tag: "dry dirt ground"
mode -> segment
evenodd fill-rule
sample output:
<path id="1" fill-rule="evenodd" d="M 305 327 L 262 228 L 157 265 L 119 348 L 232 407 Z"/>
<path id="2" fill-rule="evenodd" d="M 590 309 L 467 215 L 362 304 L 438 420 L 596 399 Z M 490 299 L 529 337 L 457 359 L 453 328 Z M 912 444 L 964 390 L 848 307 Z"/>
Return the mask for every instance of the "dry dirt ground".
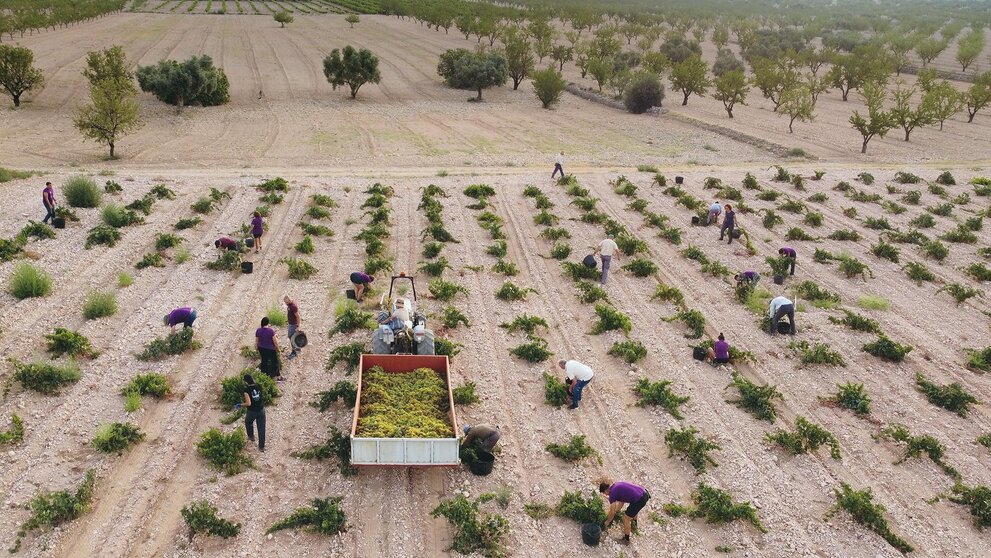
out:
<path id="1" fill-rule="evenodd" d="M 437 503 L 461 490 L 475 496 L 505 484 L 514 491 L 507 511 L 488 503 L 483 509 L 505 514 L 512 526 L 506 547 L 515 556 L 709 556 L 722 544 L 745 556 L 896 556 L 896 550 L 842 513 L 824 522 L 839 482 L 873 490 L 895 532 L 915 544 L 919 556 L 980 556 L 986 543 L 965 508 L 940 498 L 953 482 L 927 458 L 899 461 L 905 448 L 872 438 L 885 423 L 903 423 L 915 434 L 932 434 L 946 446 L 946 459 L 969 484 L 991 484 L 988 450 L 974 440 L 991 429 L 988 378 L 964 369 L 964 349 L 991 346 L 987 294 L 958 306 L 932 282 L 917 286 L 896 265 L 869 253 L 878 236 L 863 220 L 883 216 L 901 230 L 926 207 L 944 202 L 921 185 L 922 202 L 901 215 L 886 214 L 879 204 L 852 202 L 831 188 L 843 180 L 888 199 L 896 166 L 933 181 L 943 160 L 958 179 L 949 197 L 968 191 L 987 152 L 987 133 L 964 136 L 962 131 L 987 129 L 987 117 L 922 134 L 907 147 L 895 139 L 879 141 L 865 160 L 842 146 L 857 142 L 844 127 L 802 128 L 827 175 L 804 192 L 770 181 L 770 154 L 669 119 L 637 118 L 569 97 L 553 113 L 539 110 L 528 91 L 493 90 L 482 105 L 462 103 L 467 94 L 442 88 L 432 70 L 438 51 L 465 42 L 392 19 L 368 18 L 351 33 L 338 18 L 301 18 L 285 31 L 260 18 L 124 14 L 26 40 L 50 76 L 50 86 L 24 109 L 3 113 L 3 166 L 47 169 L 43 175 L 0 185 L 5 207 L 0 236 L 12 237 L 28 219 L 40 219 L 38 191 L 46 178 L 60 185 L 75 163 L 90 171 L 114 166 L 127 203 L 161 182 L 176 190 L 179 199 L 157 202 L 146 223 L 126 229 L 120 245 L 83 250 L 86 231 L 99 222 L 99 210 L 79 210 L 82 221 L 29 248 L 36 263 L 55 277 L 52 296 L 20 301 L 0 293 L 7 320 L 0 337 L 2 357 L 43 356 L 43 335 L 59 325 L 83 332 L 103 354 L 82 364 L 83 379 L 56 398 L 15 389 L 0 405 L 4 425 L 13 411 L 26 419 L 26 439 L 0 454 L 0 530 L 9 540 L 28 513 L 19 507 L 39 491 L 74 487 L 90 467 L 99 473 L 94 509 L 66 527 L 26 539 L 22 556 L 448 556 L 452 533 L 446 521 L 428 516 Z M 327 426 L 348 427 L 351 412 L 338 404 L 322 414 L 308 405 L 315 393 L 346 377 L 342 369 L 323 370 L 330 349 L 368 334 L 326 336 L 348 274 L 364 262 L 363 245 L 350 239 L 363 227 L 362 191 L 377 180 L 396 188 L 388 250 L 399 270 L 413 271 L 421 259 L 419 188 L 432 183 L 446 188 L 445 223 L 459 242 L 443 249 L 454 269 L 445 275 L 470 290 L 455 302 L 473 323 L 441 335 L 465 346 L 452 362 L 456 384 L 475 381 L 483 402 L 458 410 L 462 423 L 489 421 L 503 428 L 503 452 L 491 477 L 475 478 L 466 470 L 382 470 L 342 478 L 334 463 L 301 461 L 288 454 L 325 439 Z M 85 51 L 107 44 L 112 36 L 140 63 L 204 52 L 214 54 L 231 76 L 235 102 L 215 111 L 189 109 L 180 116 L 145 98 L 147 126 L 123 143 L 124 161 L 100 163 L 98 150 L 77 140 L 69 120 L 82 83 L 78 73 Z M 580 303 L 532 218 L 537 211 L 522 189 L 532 183 L 549 195 L 578 259 L 602 238 L 602 227 L 577 221 L 580 213 L 542 167 L 559 147 L 576 154 L 579 181 L 601 200 L 598 207 L 646 242 L 660 274 L 642 279 L 617 269 L 607 288 L 611 302 L 635 321 L 630 337 L 648 345 L 648 357 L 633 367 L 605 353 L 620 334 L 589 335 L 595 316 L 591 306 Z M 891 338 L 915 347 L 903 364 L 887 364 L 859 350 L 871 337 L 828 322 L 840 311 L 804 307 L 798 316 L 799 338 L 827 343 L 844 356 L 846 368 L 800 367 L 785 340 L 756 331 L 756 316 L 736 302 L 730 282 L 706 276 L 678 251 L 692 243 L 733 270 L 767 271 L 763 258 L 788 243 L 800 251 L 796 280 L 811 279 L 842 295 L 843 305 L 876 319 Z M 283 398 L 268 411 L 268 452 L 249 451 L 257 467 L 232 478 L 213 471 L 195 452 L 195 440 L 226 413 L 216 403 L 220 380 L 251 364 L 239 355 L 260 317 L 287 292 L 298 299 L 312 344 L 288 369 Z M 555 503 L 566 489 L 592 492 L 591 480 L 603 472 L 645 485 L 654 496 L 646 512 L 659 512 L 663 502 L 687 502 L 700 479 L 756 505 L 767 535 L 745 524 L 713 525 L 684 518 L 640 522 L 641 535 L 626 549 L 609 540 L 595 550 L 582 546 L 576 523 L 558 518 L 530 520 L 523 503 Z M 764 186 L 800 200 L 822 190 L 830 199 L 807 205 L 825 215 L 822 227 L 803 225 L 801 216 L 782 212 L 785 223 L 767 232 L 753 213 L 738 218 L 751 233 L 757 255 L 716 242 L 715 230 L 688 226 L 690 213 L 630 165 L 656 162 L 669 177 L 682 173 L 686 190 L 708 201 L 702 182 L 710 174 L 737 188 L 747 170 Z M 764 423 L 730 404 L 729 370 L 696 363 L 680 323 L 663 321 L 675 308 L 649 299 L 659 280 L 679 288 L 708 321 L 707 335 L 725 332 L 732 345 L 754 352 L 758 362 L 737 369 L 755 381 L 776 384 L 783 395 L 776 424 Z M 529 365 L 508 354 L 524 338 L 497 327 L 523 312 L 545 317 L 552 358 L 580 358 L 598 372 L 579 411 L 557 410 L 544 404 L 541 374 L 551 364 Z M 207 271 L 215 237 L 236 231 L 259 202 L 252 185 L 277 174 L 290 179 L 292 190 L 273 210 L 265 245 L 250 276 Z M 506 278 L 490 270 L 489 235 L 477 223 L 462 189 L 475 182 L 494 186 L 493 211 L 504 219 L 517 284 L 537 289 L 525 302 L 505 303 L 493 295 Z M 375 47 L 383 60 L 383 85 L 366 87 L 355 104 L 328 90 L 318 67 L 324 52 L 346 41 Z M 178 233 L 192 254 L 190 261 L 137 271 L 133 266 L 211 186 L 233 195 L 197 228 Z M 279 259 L 291 255 L 312 193 L 334 197 L 333 239 L 318 239 L 310 260 L 320 271 L 308 281 L 290 281 Z M 179 305 L 195 305 L 201 350 L 154 364 L 140 363 L 133 354 L 162 331 L 161 314 Z M 287 530 L 267 539 L 266 528 L 312 498 L 343 495 L 349 529 L 335 538 Z M 792 426 L 801 415 L 836 434 L 844 457 L 836 462 L 825 453 L 792 457 L 763 441 L 764 433 Z M 244 527 L 238 539 L 187 539 L 179 509 L 203 497 Z M 701 475 L 667 451 L 663 433 L 678 425 L 695 427 L 723 447 L 712 454 L 720 465 Z M 177 396 L 128 415 L 117 392 L 136 372 L 160 371 L 171 377 Z M 609 185 L 619 172 L 628 175 L 650 207 L 685 230 L 681 247 L 659 238 Z M 961 272 L 989 242 L 983 231 L 977 244 L 952 244 L 945 263 L 925 260 L 916 246 L 902 244 L 902 261 L 923 261 L 943 280 L 987 289 Z M 966 419 L 931 405 L 913 386 L 916 371 L 941 384 L 957 380 L 982 401 Z M 671 379 L 676 392 L 690 396 L 681 422 L 659 409 L 636 406 L 632 386 L 640 378 Z M 99 455 L 89 443 L 101 422 L 136 422 L 148 438 L 120 457 Z M 820 402 L 846 381 L 863 382 L 874 401 L 868 421 Z M 573 434 L 585 434 L 604 462 L 568 465 L 543 450 Z M 854 255 L 872 266 L 873 279 L 847 279 L 831 266 L 810 261 L 814 247 Z M 121 310 L 114 317 L 84 321 L 82 300 L 93 289 L 115 290 Z M 845 227 L 861 232 L 860 242 L 785 242 L 783 233 L 796 225 L 819 237 Z M 925 233 L 934 237 L 989 206 L 987 198 L 974 197 Z M 892 302 L 889 311 L 857 309 L 861 295 L 881 295 Z M 789 139 L 772 119 L 760 133 L 781 144 Z M 775 206 L 744 190 L 746 204 L 756 209 Z M 865 169 L 879 180 L 869 187 L 853 179 Z M 132 272 L 135 284 L 117 289 L 117 274 Z M 15 263 L 0 264 L 0 283 L 6 284 Z M 444 306 L 427 298 L 422 303 L 431 314 Z M 813 165 L 784 164 L 809 176 Z M 908 148 L 932 149 L 930 162 Z M 437 168 L 451 168 L 450 177 L 432 177 Z M 832 93 L 825 105 L 841 110 Z"/>

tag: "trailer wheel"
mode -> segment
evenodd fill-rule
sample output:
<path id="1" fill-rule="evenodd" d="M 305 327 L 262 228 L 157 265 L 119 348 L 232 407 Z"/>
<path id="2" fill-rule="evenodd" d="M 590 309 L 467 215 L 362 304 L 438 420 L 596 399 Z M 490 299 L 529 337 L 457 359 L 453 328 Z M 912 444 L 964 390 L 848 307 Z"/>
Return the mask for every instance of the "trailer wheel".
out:
<path id="1" fill-rule="evenodd" d="M 372 338 L 372 354 L 391 354 L 391 349 L 387 343 L 383 340 L 383 333 L 381 329 L 376 329 Z"/>
<path id="2" fill-rule="evenodd" d="M 418 355 L 435 355 L 435 341 L 433 332 L 429 330 L 425 332 L 423 340 L 417 345 L 416 350 Z"/>

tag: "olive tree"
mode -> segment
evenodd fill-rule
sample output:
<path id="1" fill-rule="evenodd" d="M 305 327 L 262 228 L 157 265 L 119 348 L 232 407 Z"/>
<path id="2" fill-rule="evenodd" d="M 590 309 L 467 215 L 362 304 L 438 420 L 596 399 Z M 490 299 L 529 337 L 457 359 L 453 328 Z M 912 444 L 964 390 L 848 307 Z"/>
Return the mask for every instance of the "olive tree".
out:
<path id="1" fill-rule="evenodd" d="M 378 65 L 379 61 L 376 55 L 364 48 L 357 50 L 350 45 L 346 45 L 343 50 L 335 49 L 323 61 L 323 71 L 326 78 L 335 91 L 339 86 L 346 86 L 350 89 L 351 99 L 355 98 L 360 87 L 366 83 L 380 83 L 381 77 Z"/>
<path id="2" fill-rule="evenodd" d="M 682 106 L 687 105 L 690 94 L 695 94 L 700 97 L 704 96 L 711 83 L 707 76 L 708 65 L 700 57 L 696 55 L 674 65 L 671 71 L 670 79 L 674 88 L 683 93 L 683 101 Z"/>
<path id="3" fill-rule="evenodd" d="M 476 101 L 482 101 L 482 90 L 490 87 L 504 85 L 508 79 L 509 75 L 505 57 L 499 53 L 489 52 L 473 52 L 466 49 L 450 49 L 441 54 L 438 66 L 438 73 L 451 88 L 478 90 Z"/>
<path id="4" fill-rule="evenodd" d="M 280 24 L 281 28 L 285 27 L 287 23 L 293 23 L 294 19 L 293 15 L 289 12 L 285 10 L 277 12 L 273 15 L 274 20 Z"/>
<path id="5" fill-rule="evenodd" d="M 350 14 L 345 17 L 345 21 L 351 26 L 349 27 L 353 29 L 355 24 L 360 22 L 360 17 L 356 14 Z"/>
<path id="6" fill-rule="evenodd" d="M 209 55 L 194 56 L 183 62 L 171 60 L 161 60 L 157 65 L 139 66 L 136 72 L 139 85 L 142 91 L 153 93 L 160 101 L 176 106 L 179 112 L 185 106 L 198 104 L 204 107 L 223 105 L 229 101 L 229 81 L 223 69 L 215 66 Z"/>
<path id="7" fill-rule="evenodd" d="M 534 71 L 531 77 L 535 94 L 542 104 L 543 108 L 548 109 L 555 105 L 559 101 L 562 94 L 566 87 L 566 82 L 563 78 L 561 73 L 552 67 L 543 70 Z"/>
<path id="8" fill-rule="evenodd" d="M 44 77 L 40 69 L 33 67 L 33 52 L 26 48 L 7 45 L 0 45 L 0 85 L 11 95 L 15 107 L 20 106 L 20 98 L 26 92 L 41 89 L 44 84 Z"/>
<path id="9" fill-rule="evenodd" d="M 650 73 L 640 73 L 629 81 L 623 93 L 624 105 L 629 112 L 640 115 L 655 106 L 661 106 L 664 96 L 664 88 L 658 76 Z"/>

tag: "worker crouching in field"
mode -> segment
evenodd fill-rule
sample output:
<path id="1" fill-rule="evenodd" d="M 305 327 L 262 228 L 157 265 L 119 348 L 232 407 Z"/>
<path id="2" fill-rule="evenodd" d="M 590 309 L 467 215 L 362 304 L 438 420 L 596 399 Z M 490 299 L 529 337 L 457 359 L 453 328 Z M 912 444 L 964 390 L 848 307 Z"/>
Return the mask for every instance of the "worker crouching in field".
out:
<path id="1" fill-rule="evenodd" d="M 558 367 L 566 371 L 566 378 L 565 382 L 568 386 L 568 390 L 572 400 L 569 409 L 577 409 L 581 400 L 583 390 L 590 382 L 594 375 L 593 370 L 588 366 L 576 360 L 559 360 Z"/>
<path id="2" fill-rule="evenodd" d="M 191 328 L 197 317 L 197 313 L 195 309 L 187 307 L 173 309 L 169 314 L 165 315 L 163 321 L 164 325 L 169 326 L 173 332 L 178 324 L 183 324 L 184 329 Z"/>
<path id="3" fill-rule="evenodd" d="M 468 447 L 473 444 L 485 451 L 491 453 L 494 449 L 501 436 L 498 428 L 485 424 L 480 424 L 473 426 L 467 425 L 462 428 L 465 435 L 462 441 L 462 447 Z"/>
<path id="4" fill-rule="evenodd" d="M 781 319 L 786 316 L 788 317 L 790 326 L 790 335 L 795 335 L 796 331 L 795 318 L 795 308 L 793 302 L 789 299 L 783 296 L 778 296 L 770 301 L 769 310 L 769 314 L 771 318 L 770 334 L 775 335 L 778 331 L 778 325 Z"/>
<path id="5" fill-rule="evenodd" d="M 623 516 L 624 537 L 620 540 L 625 543 L 629 543 L 632 530 L 632 522 L 650 499 L 650 495 L 646 489 L 638 485 L 626 482 L 615 482 L 608 478 L 599 479 L 599 492 L 607 497 L 610 505 L 607 517 L 603 528 L 607 529 L 616 515 L 622 508 L 624 504 L 629 504 Z"/>
<path id="6" fill-rule="evenodd" d="M 237 241 L 225 236 L 218 239 L 214 242 L 215 247 L 223 251 L 239 251 L 239 247 Z"/>
<path id="7" fill-rule="evenodd" d="M 354 272 L 350 274 L 349 279 L 354 286 L 355 297 L 356 301 L 361 302 L 363 299 L 364 294 L 370 283 L 374 281 L 374 277 L 364 272 Z"/>
<path id="8" fill-rule="evenodd" d="M 719 217 L 722 212 L 722 205 L 717 201 L 715 201 L 710 205 L 705 224 L 707 226 L 714 222 L 718 222 Z"/>
<path id="9" fill-rule="evenodd" d="M 779 255 L 789 257 L 791 262 L 790 271 L 790 275 L 793 276 L 795 272 L 795 268 L 797 260 L 797 254 L 796 250 L 790 247 L 783 247 L 779 249 Z"/>
<path id="10" fill-rule="evenodd" d="M 730 349 L 729 343 L 725 339 L 723 333 L 719 333 L 718 337 L 711 348 L 708 349 L 706 357 L 709 362 L 714 365 L 725 364 L 729 363 L 730 359 L 729 349 Z"/>

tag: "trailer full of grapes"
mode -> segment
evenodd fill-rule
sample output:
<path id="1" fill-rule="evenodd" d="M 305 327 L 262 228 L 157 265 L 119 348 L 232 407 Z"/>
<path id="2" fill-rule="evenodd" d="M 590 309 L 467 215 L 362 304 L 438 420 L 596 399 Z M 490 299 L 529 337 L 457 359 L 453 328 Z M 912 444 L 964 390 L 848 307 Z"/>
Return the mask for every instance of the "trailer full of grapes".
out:
<path id="1" fill-rule="evenodd" d="M 360 360 L 356 400 L 351 431 L 351 464 L 357 466 L 456 466 L 460 464 L 457 423 L 449 374 L 449 361 L 447 356 L 422 355 L 381 355 L 363 354 Z"/>

